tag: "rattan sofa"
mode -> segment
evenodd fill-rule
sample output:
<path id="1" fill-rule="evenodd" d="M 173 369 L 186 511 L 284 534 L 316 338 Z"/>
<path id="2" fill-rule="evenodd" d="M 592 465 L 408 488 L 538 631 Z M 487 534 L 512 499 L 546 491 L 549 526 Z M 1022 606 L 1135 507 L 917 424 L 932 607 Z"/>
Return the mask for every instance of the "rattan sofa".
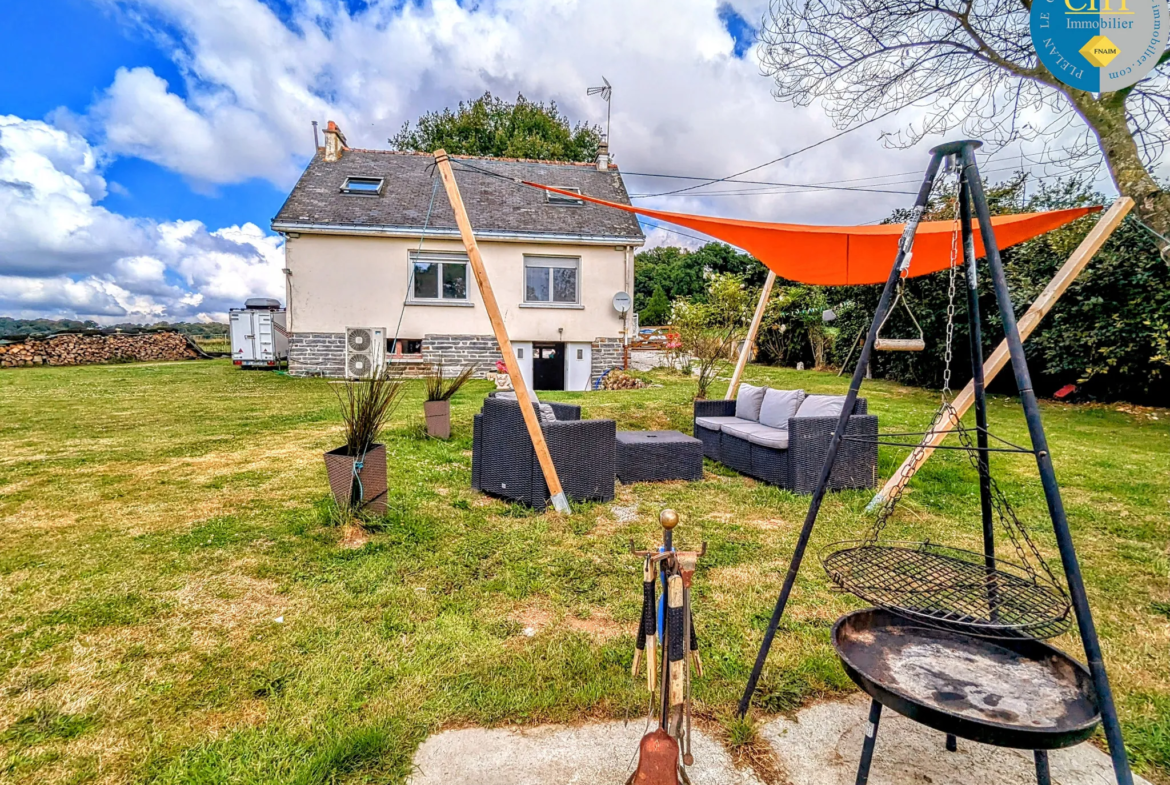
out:
<path id="1" fill-rule="evenodd" d="M 518 403 L 493 396 L 486 398 L 481 413 L 475 415 L 473 424 L 472 487 L 490 495 L 523 503 L 539 510 L 546 509 L 550 495 Z M 542 422 L 542 430 L 564 491 L 571 501 L 610 501 L 614 498 L 616 472 L 615 453 L 616 425 L 613 420 L 581 420 L 581 407 L 569 404 L 549 403 L 557 419 L 552 422 Z"/>
<path id="2" fill-rule="evenodd" d="M 701 400 L 694 403 L 694 435 L 702 441 L 705 456 L 741 473 L 804 495 L 813 492 L 820 475 L 832 433 L 839 417 L 794 417 L 788 420 L 787 439 L 774 438 L 769 441 L 783 446 L 765 446 L 727 433 L 707 418 L 736 418 L 736 400 Z M 862 437 L 865 441 L 844 440 L 840 445 L 829 483 L 830 490 L 875 487 L 877 476 L 877 445 L 878 417 L 867 414 L 867 399 L 858 398 L 847 424 L 846 437 Z"/>

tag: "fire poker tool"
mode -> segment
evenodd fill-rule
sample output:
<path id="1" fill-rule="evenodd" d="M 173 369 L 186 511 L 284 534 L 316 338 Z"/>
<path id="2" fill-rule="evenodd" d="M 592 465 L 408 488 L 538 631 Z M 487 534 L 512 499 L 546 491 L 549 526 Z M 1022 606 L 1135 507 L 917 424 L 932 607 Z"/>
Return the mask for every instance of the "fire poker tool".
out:
<path id="1" fill-rule="evenodd" d="M 690 590 L 697 564 L 706 551 L 706 543 L 697 551 L 679 551 L 674 548 L 673 531 L 680 519 L 675 510 L 663 509 L 658 519 L 663 528 L 663 544 L 659 550 L 639 552 L 631 541 L 631 552 L 643 558 L 643 599 L 632 672 L 636 678 L 644 654 L 647 668 L 647 684 L 652 693 L 657 680 L 659 690 L 658 727 L 640 741 L 638 765 L 626 785 L 690 785 L 685 767 L 694 764 L 691 749 L 691 691 L 692 663 L 697 675 L 701 675 L 690 600 Z M 661 653 L 661 676 L 658 680 L 658 653 L 654 644 L 660 635 L 658 649 Z M 660 579 L 664 585 L 661 599 L 656 597 L 656 583 Z"/>
<path id="2" fill-rule="evenodd" d="M 654 693 L 657 674 L 656 642 L 657 636 L 656 591 L 655 587 L 656 573 L 656 564 L 649 556 L 645 556 L 643 567 L 643 600 L 640 623 L 636 641 L 636 647 L 631 674 L 637 678 L 642 654 L 648 649 L 646 657 L 647 673 L 647 688 L 649 692 Z"/>

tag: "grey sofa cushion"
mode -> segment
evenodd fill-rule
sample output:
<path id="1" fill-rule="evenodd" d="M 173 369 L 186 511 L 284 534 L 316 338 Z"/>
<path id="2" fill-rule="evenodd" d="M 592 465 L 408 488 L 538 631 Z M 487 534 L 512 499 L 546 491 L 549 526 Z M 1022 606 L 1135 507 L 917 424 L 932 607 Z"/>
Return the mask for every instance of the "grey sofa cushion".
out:
<path id="1" fill-rule="evenodd" d="M 709 430 L 720 431 L 723 424 L 734 424 L 737 422 L 746 422 L 732 416 L 715 416 L 713 417 L 697 417 L 694 422 L 698 426 Z"/>
<path id="2" fill-rule="evenodd" d="M 759 422 L 770 427 L 787 430 L 788 420 L 793 417 L 806 397 L 803 390 L 784 391 L 768 388 L 765 393 L 759 415 Z"/>
<path id="3" fill-rule="evenodd" d="M 736 399 L 735 417 L 752 422 L 758 421 L 766 387 L 758 387 L 746 384 L 741 384 Z"/>
<path id="4" fill-rule="evenodd" d="M 846 396 L 810 395 L 804 399 L 794 416 L 798 418 L 813 417 L 839 417 L 844 405 Z"/>
<path id="5" fill-rule="evenodd" d="M 786 450 L 789 445 L 789 433 L 787 429 L 780 429 L 761 426 L 761 429 L 754 431 L 748 435 L 748 441 L 752 444 L 780 450 Z"/>
<path id="6" fill-rule="evenodd" d="M 556 415 L 554 410 L 551 405 L 544 403 L 540 403 L 534 395 L 530 395 L 532 402 L 537 404 L 541 422 L 545 423 L 556 422 Z M 495 394 L 496 399 L 511 400 L 517 400 L 516 392 L 512 391 L 506 392 L 499 392 Z"/>
<path id="7" fill-rule="evenodd" d="M 750 435 L 754 433 L 765 432 L 775 430 L 758 423 L 742 421 L 735 423 L 724 424 L 721 429 L 722 434 L 728 435 L 745 440 L 749 440 Z"/>

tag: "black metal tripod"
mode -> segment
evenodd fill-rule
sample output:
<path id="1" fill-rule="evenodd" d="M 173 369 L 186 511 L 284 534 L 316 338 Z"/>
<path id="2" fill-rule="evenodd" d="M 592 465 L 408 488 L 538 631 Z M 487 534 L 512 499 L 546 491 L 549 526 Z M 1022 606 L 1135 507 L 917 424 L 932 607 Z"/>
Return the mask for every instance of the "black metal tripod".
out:
<path id="1" fill-rule="evenodd" d="M 1089 669 L 1092 679 L 1118 785 L 1133 785 L 1116 710 L 1082 576 L 1069 528 L 1028 368 L 974 152 L 982 143 L 971 139 L 941 145 L 931 150 L 932 156 L 857 363 L 839 420 L 829 443 L 822 469 L 788 570 L 746 688 L 738 706 L 740 716 L 746 715 L 808 545 L 849 418 L 865 375 L 879 327 L 888 314 L 895 286 L 908 263 L 913 241 L 940 168 L 945 158 L 953 158 L 961 168 L 959 196 L 964 249 L 967 260 L 968 305 L 971 316 L 971 347 L 978 432 L 978 465 L 983 516 L 984 551 L 989 567 L 995 562 L 987 456 L 986 415 L 971 205 L 976 214 L 1017 385 Z M 1047 772 L 1047 758 L 1037 757 L 1037 773 Z"/>

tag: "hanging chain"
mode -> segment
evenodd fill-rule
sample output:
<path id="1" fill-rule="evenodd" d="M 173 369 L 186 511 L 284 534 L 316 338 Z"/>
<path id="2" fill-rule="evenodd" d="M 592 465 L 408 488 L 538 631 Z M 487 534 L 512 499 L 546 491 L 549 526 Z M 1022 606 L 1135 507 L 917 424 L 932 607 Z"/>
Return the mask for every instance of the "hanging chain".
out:
<path id="1" fill-rule="evenodd" d="M 953 342 L 958 249 L 960 230 L 959 224 L 960 218 L 959 198 L 961 190 L 962 167 L 957 164 L 954 168 L 956 175 L 955 181 L 956 187 L 953 215 L 949 267 L 948 303 L 946 325 L 942 398 L 945 403 L 950 398 L 951 364 L 953 353 Z"/>
<path id="2" fill-rule="evenodd" d="M 1001 527 L 1007 534 L 1017 555 L 1018 563 L 1028 574 L 1033 582 L 1037 582 L 1038 574 L 1033 566 L 1033 561 L 1039 565 L 1051 583 L 1061 595 L 1067 597 L 1067 593 L 1032 539 L 1007 498 L 998 485 L 994 477 L 989 474 L 988 478 L 990 486 L 992 506 Z M 943 405 L 949 409 L 949 414 L 958 422 L 955 432 L 967 455 L 971 466 L 978 472 L 978 447 L 972 443 L 970 432 L 958 419 L 958 414 L 949 402 Z"/>
<path id="3" fill-rule="evenodd" d="M 896 491 L 882 501 L 877 511 L 873 525 L 862 540 L 868 544 L 877 541 L 893 513 L 910 479 L 927 456 L 926 446 L 921 443 L 914 448 L 909 460 L 905 461 L 899 473 L 899 482 Z M 957 248 L 952 237 L 951 262 L 951 304 L 948 310 L 948 325 L 953 324 L 956 256 Z M 946 381 L 949 381 L 949 367 L 951 351 L 950 325 L 948 327 L 946 355 L 947 369 Z M 941 407 L 930 427 L 931 432 L 935 430 L 941 422 L 942 411 Z M 897 285 L 903 287 L 909 269 L 903 269 Z M 932 186 L 932 192 L 942 184 L 944 178 L 937 178 Z M 958 216 L 958 203 L 956 198 L 955 222 L 957 226 Z"/>
<path id="4" fill-rule="evenodd" d="M 873 525 L 863 540 L 868 544 L 877 541 L 893 513 L 909 481 L 927 457 L 926 438 L 942 431 L 951 424 L 973 467 L 978 471 L 978 447 L 973 443 L 970 430 L 965 427 L 951 401 L 953 346 L 960 237 L 962 165 L 957 163 L 953 168 L 955 175 L 955 190 L 953 207 L 945 338 L 943 379 L 940 405 L 922 442 L 915 446 L 910 457 L 900 470 L 897 490 L 884 500 L 879 508 Z M 1062 585 L 1057 579 L 993 477 L 989 477 L 992 505 L 1001 528 L 1007 533 L 1020 564 L 1035 583 L 1039 577 L 1033 565 L 1038 563 L 1046 576 L 1062 595 L 1066 594 Z"/>

